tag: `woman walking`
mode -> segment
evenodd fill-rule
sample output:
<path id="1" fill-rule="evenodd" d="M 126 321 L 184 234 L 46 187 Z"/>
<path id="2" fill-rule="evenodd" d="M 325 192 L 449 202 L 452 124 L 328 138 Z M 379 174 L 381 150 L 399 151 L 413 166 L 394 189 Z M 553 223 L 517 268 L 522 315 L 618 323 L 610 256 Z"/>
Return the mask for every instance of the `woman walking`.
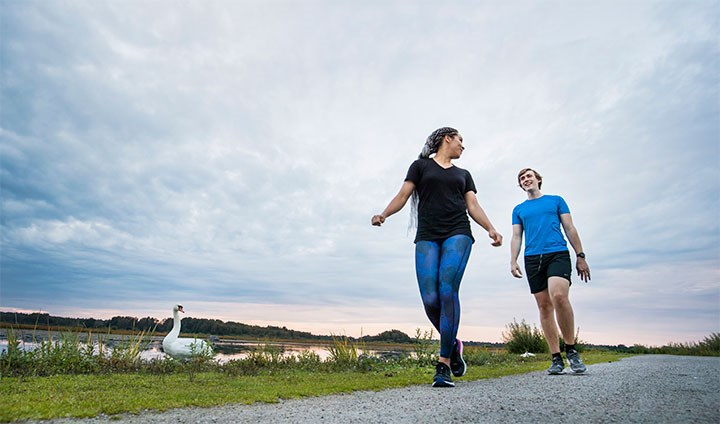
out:
<path id="1" fill-rule="evenodd" d="M 391 200 L 383 212 L 372 217 L 371 225 L 381 226 L 387 218 L 401 210 L 412 196 L 411 218 L 416 225 L 415 250 L 416 273 L 421 296 L 425 311 L 430 321 L 440 334 L 440 356 L 433 382 L 433 387 L 455 387 L 450 373 L 457 377 L 465 375 L 466 365 L 462 357 L 462 342 L 456 338 L 460 319 L 459 289 L 474 239 L 472 234 L 468 215 L 487 232 L 495 248 L 502 245 L 502 237 L 495 229 L 477 200 L 475 184 L 469 172 L 453 165 L 452 161 L 459 158 L 464 151 L 463 138 L 455 128 L 443 127 L 434 131 L 428 138 L 417 160 L 412 163 L 398 194 Z"/>

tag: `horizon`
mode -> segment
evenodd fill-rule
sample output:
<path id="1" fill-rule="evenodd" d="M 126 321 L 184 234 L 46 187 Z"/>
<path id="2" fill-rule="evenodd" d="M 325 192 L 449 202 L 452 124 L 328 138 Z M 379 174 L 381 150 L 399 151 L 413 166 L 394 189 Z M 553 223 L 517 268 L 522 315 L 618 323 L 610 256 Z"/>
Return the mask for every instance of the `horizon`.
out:
<path id="1" fill-rule="evenodd" d="M 271 327 L 303 332 L 308 333 L 312 336 L 323 337 L 337 336 L 344 337 L 350 337 L 358 339 L 365 336 L 376 336 L 384 332 L 395 331 L 400 331 L 412 338 L 415 336 L 415 330 L 410 332 L 395 328 L 389 328 L 370 334 L 362 334 L 355 336 L 344 334 L 337 334 L 331 333 L 325 334 L 302 330 L 298 330 L 287 325 L 264 325 L 232 320 L 219 320 L 224 323 L 233 322 L 233 323 L 257 326 L 263 328 Z M 0 310 L 0 312 L 7 313 L 42 314 L 46 314 L 53 317 L 69 319 L 97 319 L 106 321 L 116 317 L 127 317 L 139 320 L 145 318 L 151 318 L 156 319 L 160 323 L 172 318 L 172 316 L 163 318 L 151 316 L 116 315 L 104 317 L 92 316 L 85 316 L 81 317 L 56 315 L 50 312 L 42 311 L 26 311 L 16 310 L 12 311 L 4 310 Z M 697 340 L 690 340 L 683 342 L 670 341 L 661 345 L 648 345 L 640 343 L 594 343 L 580 338 L 580 342 L 583 344 L 599 346 L 618 346 L 622 345 L 630 347 L 637 345 L 648 347 L 660 347 L 669 345 L 673 343 L 697 343 L 702 341 L 707 337 L 712 335 L 712 333 Z M 495 341 L 489 340 L 463 339 L 464 342 L 479 343 L 494 343 L 505 344 L 504 340 Z M 213 320 L 218 319 L 198 316 L 188 316 L 180 315 L 181 319 L 188 318 Z M 439 334 L 433 329 L 433 340 L 439 340 Z M 532 327 L 536 327 L 541 331 L 538 324 L 530 323 L 525 320 Z M 418 328 L 416 329 L 429 332 L 430 328 Z M 518 322 L 523 321 L 520 318 Z"/>

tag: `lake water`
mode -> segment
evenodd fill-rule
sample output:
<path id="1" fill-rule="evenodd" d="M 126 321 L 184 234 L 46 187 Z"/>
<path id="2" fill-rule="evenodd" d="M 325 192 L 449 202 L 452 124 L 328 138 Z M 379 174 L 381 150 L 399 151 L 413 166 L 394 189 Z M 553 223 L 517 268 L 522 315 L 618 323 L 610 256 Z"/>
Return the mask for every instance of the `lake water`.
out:
<path id="1" fill-rule="evenodd" d="M 214 357 L 216 361 L 223 363 L 235 359 L 244 359 L 252 352 L 257 350 L 270 349 L 279 353 L 284 356 L 296 355 L 308 351 L 313 352 L 319 356 L 321 360 L 326 360 L 330 355 L 329 349 L 325 346 L 318 345 L 298 344 L 284 342 L 280 343 L 266 342 L 261 343 L 249 341 L 221 341 L 213 344 L 213 348 L 215 353 Z M 141 352 L 141 358 L 148 360 L 155 359 L 160 359 L 166 356 L 161 349 L 161 340 L 150 343 L 147 349 Z M 374 353 L 370 349 L 368 353 Z"/>

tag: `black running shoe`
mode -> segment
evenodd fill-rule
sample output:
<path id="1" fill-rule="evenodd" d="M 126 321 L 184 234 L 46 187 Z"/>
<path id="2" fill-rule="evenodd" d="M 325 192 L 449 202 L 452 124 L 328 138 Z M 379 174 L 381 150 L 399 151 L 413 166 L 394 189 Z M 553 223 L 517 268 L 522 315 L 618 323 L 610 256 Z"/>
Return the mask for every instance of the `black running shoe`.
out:
<path id="1" fill-rule="evenodd" d="M 467 366 L 462 356 L 463 350 L 463 344 L 460 339 L 456 339 L 450 358 L 450 366 L 452 373 L 455 377 L 459 377 L 464 376 L 467 370 Z"/>
<path id="2" fill-rule="evenodd" d="M 432 387 L 454 387 L 455 385 L 452 380 L 450 367 L 443 363 L 439 362 L 436 366 L 436 372 L 433 383 L 432 382 Z"/>

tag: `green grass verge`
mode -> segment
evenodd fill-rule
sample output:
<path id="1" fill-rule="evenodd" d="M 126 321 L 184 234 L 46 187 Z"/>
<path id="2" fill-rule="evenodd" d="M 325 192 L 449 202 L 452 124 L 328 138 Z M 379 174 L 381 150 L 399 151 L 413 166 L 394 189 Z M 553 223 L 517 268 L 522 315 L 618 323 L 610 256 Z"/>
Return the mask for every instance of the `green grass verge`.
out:
<path id="1" fill-rule="evenodd" d="M 367 390 L 376 390 L 430 383 L 434 370 L 431 366 L 396 366 L 373 371 L 316 372 L 298 369 L 261 371 L 258 375 L 231 376 L 220 372 L 201 372 L 191 377 L 182 373 L 162 374 L 128 373 L 75 375 L 60 375 L 45 377 L 5 377 L 0 380 L 0 422 L 31 419 L 45 419 L 65 417 L 91 417 L 104 414 L 138 413 L 145 410 L 163 411 L 174 408 L 191 407 L 207 407 L 233 403 L 248 404 L 259 402 L 273 403 L 283 399 L 306 397 Z M 541 355 L 537 358 L 504 360 L 498 363 L 491 362 L 471 365 L 466 376 L 458 382 L 525 373 L 547 369 L 550 355 Z M 628 355 L 605 352 L 585 352 L 582 359 L 588 364 L 615 361 Z"/>

